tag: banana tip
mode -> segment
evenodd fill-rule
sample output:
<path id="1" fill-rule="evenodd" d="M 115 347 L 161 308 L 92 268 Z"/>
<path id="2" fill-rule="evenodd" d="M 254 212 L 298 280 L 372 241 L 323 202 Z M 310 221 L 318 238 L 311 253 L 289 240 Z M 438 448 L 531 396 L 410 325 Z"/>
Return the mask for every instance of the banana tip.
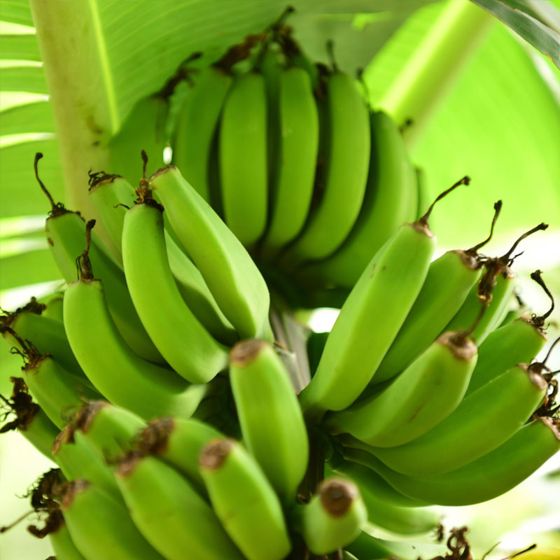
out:
<path id="1" fill-rule="evenodd" d="M 235 365 L 239 366 L 243 366 L 247 365 L 253 361 L 267 345 L 267 342 L 257 339 L 250 339 L 239 342 L 235 345 L 230 352 L 230 362 Z"/>
<path id="2" fill-rule="evenodd" d="M 217 439 L 210 442 L 204 447 L 199 457 L 199 465 L 202 469 L 209 470 L 217 470 L 223 465 L 230 454 L 233 450 L 235 445 L 234 441 L 230 439 Z"/>
<path id="3" fill-rule="evenodd" d="M 358 496 L 358 491 L 356 486 L 350 481 L 336 478 L 332 478 L 324 481 L 319 485 L 318 492 L 321 503 L 325 511 L 333 517 L 340 517 L 346 514 Z"/>

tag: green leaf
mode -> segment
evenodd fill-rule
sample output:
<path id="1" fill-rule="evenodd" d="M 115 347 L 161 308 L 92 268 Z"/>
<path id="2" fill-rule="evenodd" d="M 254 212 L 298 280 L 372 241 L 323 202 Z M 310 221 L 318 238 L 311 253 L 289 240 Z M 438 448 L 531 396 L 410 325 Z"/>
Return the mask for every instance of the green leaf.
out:
<path id="1" fill-rule="evenodd" d="M 42 69 L 39 65 L 29 66 L 16 66 L 4 67 L 0 66 L 0 70 L 2 74 L 2 78 L 0 83 L 2 91 L 18 91 L 47 94 L 47 87 Z"/>
<path id="2" fill-rule="evenodd" d="M 527 0 L 473 0 L 478 4 L 492 13 L 536 48 L 552 59 L 556 66 L 560 67 L 560 12 L 546 0 L 533 1 Z"/>
<path id="3" fill-rule="evenodd" d="M 0 12 L 0 21 L 3 21 L 33 27 L 33 22 L 28 1 L 26 0 L 2 0 Z"/>
<path id="4" fill-rule="evenodd" d="M 2 136 L 35 132 L 39 133 L 48 132 L 54 132 L 54 125 L 52 111 L 47 101 L 39 101 L 37 102 L 24 104 L 19 106 L 13 107 L 0 113 L 0 135 Z"/>
<path id="5" fill-rule="evenodd" d="M 40 56 L 35 36 L 32 34 L 21 34 L 19 35 L 0 35 L 0 58 L 8 60 L 19 60 L 40 61 Z"/>

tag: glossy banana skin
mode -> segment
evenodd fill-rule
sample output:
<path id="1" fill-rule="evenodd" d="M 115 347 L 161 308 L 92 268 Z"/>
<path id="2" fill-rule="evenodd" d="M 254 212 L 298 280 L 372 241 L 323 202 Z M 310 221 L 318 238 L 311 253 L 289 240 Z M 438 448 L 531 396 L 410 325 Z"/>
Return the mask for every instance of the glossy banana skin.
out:
<path id="1" fill-rule="evenodd" d="M 220 371 L 224 369 L 227 363 L 227 350 L 213 339 L 183 300 L 175 281 L 168 261 L 164 231 L 162 210 L 156 206 L 148 203 L 141 203 L 128 210 L 125 217 L 123 233 L 123 262 L 128 287 L 135 307 L 149 335 L 170 366 L 185 379 L 192 383 L 207 383 Z M 184 344 L 188 341 L 188 347 Z"/>
<path id="2" fill-rule="evenodd" d="M 356 400 L 374 376 L 375 372 L 419 294 L 428 270 L 429 262 L 435 248 L 435 241 L 429 229 L 413 224 L 408 224 L 401 227 L 372 260 L 349 295 L 328 338 L 315 374 L 310 384 L 300 395 L 302 406 L 308 415 L 320 415 L 327 410 L 344 410 Z M 381 317 L 385 326 L 373 339 L 370 334 L 379 323 Z"/>
<path id="3" fill-rule="evenodd" d="M 522 427 L 543 401 L 547 391 L 548 384 L 540 374 L 531 371 L 530 366 L 520 365 L 505 372 L 465 398 L 454 412 L 426 434 L 402 446 L 385 449 L 373 449 L 372 453 L 392 469 L 405 474 L 416 476 L 430 476 L 458 469 L 492 451 L 508 439 Z"/>
<path id="4" fill-rule="evenodd" d="M 50 542 L 58 560 L 84 560 L 84 556 L 80 552 L 75 545 L 65 524 L 63 523 L 54 531 L 49 533 L 49 538 Z"/>

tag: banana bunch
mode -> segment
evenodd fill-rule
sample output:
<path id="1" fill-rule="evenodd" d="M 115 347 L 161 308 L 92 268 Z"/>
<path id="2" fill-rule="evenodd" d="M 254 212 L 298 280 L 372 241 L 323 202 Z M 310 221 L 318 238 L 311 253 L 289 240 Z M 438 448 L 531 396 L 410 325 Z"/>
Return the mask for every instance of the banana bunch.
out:
<path id="1" fill-rule="evenodd" d="M 52 204 L 45 228 L 50 249 L 65 284 L 61 291 L 0 316 L 0 332 L 23 361 L 20 377 L 12 377 L 13 393 L 0 403 L 11 418 L 0 431 L 16 429 L 59 467 L 38 482 L 31 506 L 43 516 L 46 525 L 29 529 L 37 536 L 49 536 L 58 559 L 197 559 L 417 558 L 417 553 L 369 535 L 371 525 L 400 536 L 430 533 L 441 522 L 433 505 L 465 505 L 489 500 L 520 483 L 560 449 L 557 384 L 545 358 L 538 360 L 554 301 L 538 270 L 531 276 L 552 299 L 551 308 L 540 316 L 513 311 L 516 249 L 526 236 L 548 227 L 542 223 L 518 238 L 504 255 L 490 256 L 480 253 L 492 236 L 503 203 L 497 201 L 489 235 L 471 248 L 449 251 L 434 259 L 438 245 L 428 223 L 436 202 L 470 180 L 464 176 L 428 206 L 396 125 L 386 114 L 370 111 L 353 79 L 336 68 L 333 55 L 330 67 L 311 65 L 286 28 L 278 24 L 260 36 L 252 36 L 195 77 L 177 119 L 173 146 L 174 162 L 148 175 L 145 151 L 143 172 L 137 188 L 121 175 L 90 172 L 89 191 L 97 222 L 54 202 L 35 167 L 38 182 Z M 294 310 L 337 300 L 342 308 L 330 334 L 312 334 L 295 319 Z M 137 146 L 144 127 L 130 126 Z M 122 131 L 118 145 L 128 146 Z"/>

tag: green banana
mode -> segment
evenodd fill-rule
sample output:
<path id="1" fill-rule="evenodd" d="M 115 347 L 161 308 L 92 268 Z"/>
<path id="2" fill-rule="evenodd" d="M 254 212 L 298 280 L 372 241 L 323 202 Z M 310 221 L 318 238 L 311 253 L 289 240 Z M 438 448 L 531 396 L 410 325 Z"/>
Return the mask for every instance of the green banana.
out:
<path id="1" fill-rule="evenodd" d="M 543 348 L 546 343 L 546 338 L 541 330 L 532 320 L 522 317 L 512 321 L 506 325 L 502 326 L 491 332 L 480 346 L 477 364 L 473 372 L 467 392 L 467 395 L 480 388 L 507 370 L 520 363 L 530 363 Z"/>
<path id="2" fill-rule="evenodd" d="M 430 431 L 422 436 L 404 445 L 385 449 L 372 448 L 372 453 L 391 469 L 401 473 L 416 476 L 430 476 L 455 470 L 473 461 L 497 448 L 522 427 L 543 401 L 547 392 L 548 382 L 538 373 L 533 371 L 531 366 L 521 364 L 500 375 L 464 399 L 454 412 Z"/>
<path id="3" fill-rule="evenodd" d="M 171 235 L 166 230 L 165 235 L 165 243 L 170 267 L 177 283 L 177 287 L 185 301 L 199 320 L 215 338 L 231 343 L 235 338 L 235 334 L 231 326 L 218 307 L 198 269 L 179 247 Z M 128 208 L 132 206 L 136 197 L 135 190 L 124 178 L 116 176 L 101 174 L 96 174 L 90 178 L 90 196 L 105 229 L 109 233 L 110 241 L 118 249 L 119 261 L 122 266 L 122 238 L 125 216 Z"/>
<path id="4" fill-rule="evenodd" d="M 227 94 L 231 86 L 232 76 L 222 67 L 214 65 L 200 71 L 185 99 L 178 115 L 173 144 L 173 161 L 180 169 L 189 182 L 206 201 L 210 203 L 210 185 L 209 172 L 211 148 L 218 128 L 219 121 Z"/>
<path id="5" fill-rule="evenodd" d="M 207 204 L 183 178 L 177 168 L 168 165 L 150 178 L 150 186 L 165 208 L 170 223 L 182 246 L 199 269 L 216 301 L 227 318 L 243 338 L 259 337 L 271 338 L 268 316 L 270 297 L 266 283 L 255 264 L 241 243 Z"/>
<path id="6" fill-rule="evenodd" d="M 71 439 L 75 437 L 83 437 L 92 446 L 108 461 L 112 462 L 130 451 L 133 447 L 137 434 L 147 425 L 141 418 L 129 410 L 103 401 L 90 401 L 77 411 L 71 421 L 69 431 L 66 439 Z"/>
<path id="7" fill-rule="evenodd" d="M 75 430 L 72 426 L 68 425 L 57 435 L 52 448 L 52 457 L 68 480 L 73 480 L 84 478 L 120 500 L 120 493 L 113 474 L 102 455 L 92 442 L 79 431 Z"/>
<path id="8" fill-rule="evenodd" d="M 172 371 L 143 360 L 128 347 L 116 328 L 106 304 L 103 287 L 100 281 L 91 279 L 87 276 L 68 285 L 65 295 L 64 320 L 67 335 L 73 351 L 90 380 L 99 391 L 115 404 L 129 409 L 142 417 L 147 419 L 164 414 L 174 414 L 184 417 L 191 416 L 204 394 L 206 386 L 198 385 L 189 386 Z"/>
<path id="9" fill-rule="evenodd" d="M 148 360 L 161 363 L 164 361 L 146 332 L 136 312 L 128 291 L 123 273 L 101 250 L 94 241 L 90 248 L 90 257 L 94 267 L 96 275 L 103 280 L 106 290 L 107 303 L 113 320 L 126 343 L 140 356 Z M 47 237 L 51 251 L 60 271 L 67 282 L 74 282 L 77 276 L 76 259 L 83 252 L 86 239 L 86 223 L 79 214 L 63 210 L 63 214 L 49 216 L 46 222 Z"/>
<path id="10" fill-rule="evenodd" d="M 280 560 L 286 557 L 292 548 L 281 506 L 279 500 L 256 461 L 235 440 L 225 439 L 218 439 L 212 441 L 203 448 L 199 458 L 200 471 L 210 498 L 211 504 L 229 536 L 248 560 Z"/>
<path id="11" fill-rule="evenodd" d="M 399 491 L 409 496 L 436 504 L 453 506 L 466 505 L 487 501 L 508 491 L 520 483 L 551 457 L 560 450 L 560 433 L 557 420 L 549 418 L 538 418 L 520 429 L 504 443 L 493 451 L 458 469 L 446 473 L 423 477 L 412 477 L 395 472 L 378 460 L 374 460 L 376 471 L 390 484 Z"/>
<path id="12" fill-rule="evenodd" d="M 309 550 L 313 553 L 319 555 L 328 554 L 336 551 L 353 542 L 363 529 L 367 521 L 367 510 L 356 485 L 348 480 L 333 477 L 322 481 L 311 501 L 299 510 L 302 535 Z"/>
<path id="13" fill-rule="evenodd" d="M 0 399 L 6 407 L 8 413 L 15 415 L 15 419 L 8 422 L 0 427 L 0 434 L 16 429 L 40 452 L 48 458 L 52 458 L 51 449 L 54 440 L 58 433 L 58 429 L 52 422 L 38 404 L 33 401 L 23 378 L 10 377 L 13 384 L 13 392 L 9 400 L 0 394 Z"/>
<path id="14" fill-rule="evenodd" d="M 75 545 L 63 519 L 62 515 L 60 515 L 60 523 L 49 531 L 48 535 L 51 545 L 56 556 L 56 560 L 84 560 L 84 557 Z"/>
<path id="15" fill-rule="evenodd" d="M 322 196 L 310 214 L 302 234 L 290 249 L 290 253 L 299 261 L 322 259 L 333 253 L 346 239 L 361 209 L 366 186 L 370 161 L 370 124 L 367 104 L 356 86 L 355 80 L 349 75 L 335 70 L 326 79 L 326 97 L 323 115 L 326 121 L 320 125 L 325 129 L 321 149 L 323 153 L 318 157 L 325 161 L 325 168 L 319 180 L 322 188 Z"/>
<path id="16" fill-rule="evenodd" d="M 239 342 L 230 352 L 230 380 L 244 442 L 248 450 L 255 458 L 277 493 L 284 499 L 291 500 L 295 497 L 298 486 L 303 478 L 307 467 L 309 451 L 308 435 L 301 410 L 287 370 L 280 358 L 269 344 L 255 339 Z"/>
<path id="17" fill-rule="evenodd" d="M 375 256 L 365 270 L 344 304 L 326 343 L 317 370 L 310 383 L 300 395 L 302 406 L 309 416 L 320 416 L 325 410 L 344 410 L 356 400 L 369 383 L 416 299 L 426 276 L 430 260 L 435 249 L 435 239 L 424 222 L 403 225 Z M 383 321 L 383 329 L 378 329 L 379 321 Z M 371 332 L 377 332 L 373 338 Z"/>
<path id="18" fill-rule="evenodd" d="M 473 342 L 463 333 L 445 333 L 434 342 L 393 381 L 375 393 L 366 397 L 346 410 L 332 414 L 327 421 L 329 426 L 337 432 L 348 433 L 367 444 L 378 447 L 391 447 L 401 445 L 417 438 L 429 431 L 452 413 L 461 402 L 466 391 L 471 375 L 476 363 L 477 349 Z"/>
<path id="19" fill-rule="evenodd" d="M 278 106 L 279 131 L 277 163 L 276 173 L 274 178 L 273 201 L 270 207 L 271 211 L 270 225 L 263 243 L 267 251 L 274 251 L 280 249 L 295 238 L 302 229 L 307 218 L 312 199 L 319 138 L 319 119 L 310 78 L 306 71 L 300 68 L 293 67 L 285 70 L 281 73 L 279 81 Z"/>
<path id="20" fill-rule="evenodd" d="M 133 523 L 125 506 L 109 494 L 84 480 L 77 480 L 68 484 L 61 500 L 61 508 L 72 540 L 87 560 L 98 560 L 102 558 L 111 558 L 111 560 L 163 560 L 162 556 L 155 551 Z"/>
<path id="21" fill-rule="evenodd" d="M 237 76 L 231 87 L 225 101 L 221 118 L 219 141 L 220 180 L 225 222 L 238 239 L 246 246 L 253 246 L 264 233 L 267 221 L 268 190 L 267 151 L 267 109 L 266 88 L 263 76 L 253 71 Z"/>
<path id="22" fill-rule="evenodd" d="M 414 219 L 417 208 L 416 179 L 414 169 L 409 161 L 405 146 L 399 129 L 389 116 L 382 112 L 374 112 L 371 116 L 372 145 L 371 166 L 364 202 L 355 224 L 345 241 L 336 253 L 323 262 L 317 264 L 315 269 L 309 268 L 309 270 L 332 283 L 350 288 L 356 283 L 374 254 L 393 236 L 402 223 Z"/>
<path id="23" fill-rule="evenodd" d="M 119 463 L 116 472 L 116 479 L 133 521 L 151 545 L 168 560 L 182 560 L 188 557 L 203 560 L 242 559 L 243 557 L 230 540 L 212 509 L 182 476 L 171 467 L 154 457 L 140 455 L 132 453 Z"/>
<path id="24" fill-rule="evenodd" d="M 136 439 L 136 447 L 141 453 L 156 455 L 200 488 L 203 484 L 198 465 L 198 458 L 202 450 L 210 441 L 222 437 L 222 434 L 211 426 L 195 419 L 186 419 L 167 417 L 151 420 L 146 427 L 139 433 Z"/>
<path id="25" fill-rule="evenodd" d="M 206 383 L 227 366 L 227 353 L 225 348 L 215 341 L 184 302 L 175 282 L 168 260 L 165 242 L 162 209 L 148 196 L 145 201 L 140 201 L 126 213 L 123 232 L 123 259 L 125 275 L 132 300 L 146 330 L 160 352 L 175 371 L 190 383 Z"/>
<path id="26" fill-rule="evenodd" d="M 50 295 L 48 299 L 44 301 L 46 307 L 42 314 L 43 317 L 62 323 L 63 321 L 63 292 L 56 292 Z"/>
<path id="27" fill-rule="evenodd" d="M 411 310 L 375 374 L 374 383 L 383 382 L 399 374 L 435 340 L 441 331 L 457 312 L 471 289 L 480 277 L 480 265 L 477 257 L 468 251 L 449 251 L 430 264 L 424 284 Z"/>

